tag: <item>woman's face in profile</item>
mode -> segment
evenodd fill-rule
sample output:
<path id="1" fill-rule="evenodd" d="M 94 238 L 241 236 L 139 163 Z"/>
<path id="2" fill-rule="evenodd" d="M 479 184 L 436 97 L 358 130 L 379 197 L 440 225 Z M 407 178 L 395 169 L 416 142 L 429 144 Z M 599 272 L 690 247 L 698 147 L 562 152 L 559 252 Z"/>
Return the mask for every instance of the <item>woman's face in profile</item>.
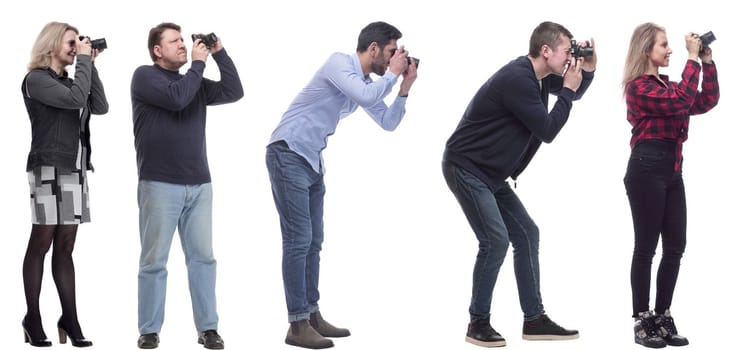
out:
<path id="1" fill-rule="evenodd" d="M 658 67 L 667 67 L 669 64 L 670 56 L 672 52 L 668 44 L 668 41 L 665 32 L 657 32 L 656 34 L 655 43 L 649 55 L 649 60 L 653 66 Z"/>
<path id="2" fill-rule="evenodd" d="M 55 60 L 64 66 L 72 65 L 75 59 L 78 39 L 78 35 L 75 31 L 71 30 L 67 30 L 63 37 L 62 42 L 57 51 L 53 53 L 52 59 Z"/>

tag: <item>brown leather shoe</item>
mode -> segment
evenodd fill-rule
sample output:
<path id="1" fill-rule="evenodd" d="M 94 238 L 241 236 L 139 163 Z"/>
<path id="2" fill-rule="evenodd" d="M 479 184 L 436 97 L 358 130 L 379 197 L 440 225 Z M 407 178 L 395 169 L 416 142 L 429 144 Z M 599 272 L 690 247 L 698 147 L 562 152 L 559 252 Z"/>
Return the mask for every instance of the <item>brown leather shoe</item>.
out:
<path id="1" fill-rule="evenodd" d="M 334 346 L 333 342 L 329 339 L 325 338 L 316 331 L 310 324 L 308 320 L 301 320 L 299 321 L 291 322 L 285 341 L 285 343 L 290 345 L 312 349 L 322 349 L 329 348 Z"/>
<path id="2" fill-rule="evenodd" d="M 339 328 L 334 326 L 322 318 L 322 317 L 319 311 L 310 314 L 310 325 L 320 334 L 325 337 L 345 337 L 350 336 L 350 330 L 343 328 Z"/>

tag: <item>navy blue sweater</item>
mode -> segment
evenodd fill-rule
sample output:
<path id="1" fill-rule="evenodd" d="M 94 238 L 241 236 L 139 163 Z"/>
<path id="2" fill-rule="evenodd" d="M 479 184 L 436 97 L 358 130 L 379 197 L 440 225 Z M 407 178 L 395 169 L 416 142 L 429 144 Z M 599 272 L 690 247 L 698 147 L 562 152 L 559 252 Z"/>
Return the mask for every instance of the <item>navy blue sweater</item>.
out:
<path id="1" fill-rule="evenodd" d="M 242 84 L 234 64 L 224 49 L 212 55 L 220 70 L 221 80 L 217 82 L 202 77 L 206 62 L 194 60 L 184 76 L 177 71 L 169 71 L 155 64 L 137 68 L 133 75 L 131 86 L 131 93 L 135 142 L 139 179 L 179 184 L 203 184 L 211 181 L 207 157 L 205 133 L 206 119 L 206 106 L 235 102 L 243 96 Z"/>
<path id="2" fill-rule="evenodd" d="M 580 98 L 591 83 L 594 73 L 583 71 L 583 80 L 576 93 L 567 88 L 563 88 L 563 77 L 551 74 L 538 82 L 531 62 L 525 55 L 513 60 L 496 72 L 478 91 L 470 102 L 458 126 L 447 142 L 443 158 L 472 173 L 492 188 L 510 177 L 514 179 L 525 169 L 542 142 L 548 143 L 552 141 L 567 121 L 572 105 L 572 101 Z M 548 97 L 550 93 L 559 97 L 549 113 L 548 109 Z"/>

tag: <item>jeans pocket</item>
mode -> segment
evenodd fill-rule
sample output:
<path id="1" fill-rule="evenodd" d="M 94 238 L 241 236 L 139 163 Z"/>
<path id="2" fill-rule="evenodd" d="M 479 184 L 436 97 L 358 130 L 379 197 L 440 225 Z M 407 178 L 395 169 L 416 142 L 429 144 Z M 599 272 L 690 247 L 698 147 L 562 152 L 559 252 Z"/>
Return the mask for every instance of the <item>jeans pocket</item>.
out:
<path id="1" fill-rule="evenodd" d="M 673 171 L 674 157 L 672 152 L 665 150 L 636 150 L 631 154 L 628 166 L 627 175 L 636 174 L 644 174 L 648 173 L 655 174 L 662 174 Z"/>
<path id="2" fill-rule="evenodd" d="M 669 155 L 668 151 L 654 150 L 641 150 L 639 151 L 635 151 L 631 154 L 630 159 L 631 161 L 636 160 L 643 162 L 655 162 L 660 161 L 666 159 Z"/>

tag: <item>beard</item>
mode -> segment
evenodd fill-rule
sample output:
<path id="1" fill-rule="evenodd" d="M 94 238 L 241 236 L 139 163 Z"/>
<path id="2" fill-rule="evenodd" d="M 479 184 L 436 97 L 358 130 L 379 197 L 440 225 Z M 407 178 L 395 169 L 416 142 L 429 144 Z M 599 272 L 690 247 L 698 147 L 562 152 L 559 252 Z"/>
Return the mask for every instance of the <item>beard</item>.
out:
<path id="1" fill-rule="evenodd" d="M 374 60 L 371 64 L 371 71 L 376 74 L 380 76 L 384 75 L 386 71 L 386 65 L 387 67 L 386 61 L 384 57 L 378 57 L 378 58 Z"/>

